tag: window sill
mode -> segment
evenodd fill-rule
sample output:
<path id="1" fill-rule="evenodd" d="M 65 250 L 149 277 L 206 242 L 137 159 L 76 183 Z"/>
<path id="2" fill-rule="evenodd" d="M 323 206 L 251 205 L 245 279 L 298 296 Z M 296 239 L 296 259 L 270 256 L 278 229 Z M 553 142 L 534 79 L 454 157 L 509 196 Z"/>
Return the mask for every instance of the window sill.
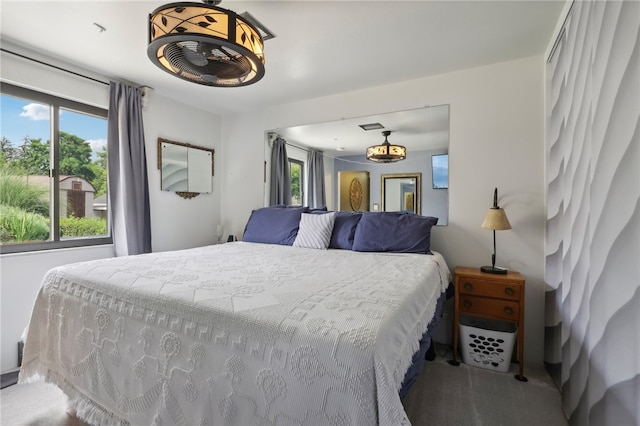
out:
<path id="1" fill-rule="evenodd" d="M 12 254 L 21 254 L 63 249 L 82 248 L 111 245 L 113 244 L 112 237 L 105 237 L 103 238 L 95 238 L 79 239 L 50 242 L 44 242 L 6 245 L 0 246 L 0 256 Z"/>

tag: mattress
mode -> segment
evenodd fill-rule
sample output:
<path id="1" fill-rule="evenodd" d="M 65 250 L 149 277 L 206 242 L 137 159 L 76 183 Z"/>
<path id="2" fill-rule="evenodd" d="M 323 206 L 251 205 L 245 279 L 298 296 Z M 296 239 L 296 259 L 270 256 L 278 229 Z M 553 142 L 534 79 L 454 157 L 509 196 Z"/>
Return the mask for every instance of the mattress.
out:
<path id="1" fill-rule="evenodd" d="M 366 253 L 343 250 L 317 250 L 275 245 L 236 242 L 192 249 L 89 261 L 51 269 L 46 275 L 34 306 L 28 330 L 20 381 L 39 375 L 61 387 L 82 420 L 98 424 L 243 425 L 259 424 L 350 425 L 409 425 L 399 394 L 405 374 L 436 309 L 436 302 L 450 282 L 450 271 L 441 255 Z"/>

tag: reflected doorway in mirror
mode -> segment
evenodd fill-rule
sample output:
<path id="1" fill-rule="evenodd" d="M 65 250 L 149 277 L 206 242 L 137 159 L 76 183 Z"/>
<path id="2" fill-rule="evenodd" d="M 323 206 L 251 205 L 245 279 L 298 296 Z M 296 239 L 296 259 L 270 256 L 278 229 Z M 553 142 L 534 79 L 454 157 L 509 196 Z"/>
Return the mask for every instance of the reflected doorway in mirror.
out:
<path id="1" fill-rule="evenodd" d="M 368 171 L 346 171 L 338 173 L 339 186 L 338 191 L 338 210 L 343 211 L 369 211 L 369 202 L 370 180 Z"/>

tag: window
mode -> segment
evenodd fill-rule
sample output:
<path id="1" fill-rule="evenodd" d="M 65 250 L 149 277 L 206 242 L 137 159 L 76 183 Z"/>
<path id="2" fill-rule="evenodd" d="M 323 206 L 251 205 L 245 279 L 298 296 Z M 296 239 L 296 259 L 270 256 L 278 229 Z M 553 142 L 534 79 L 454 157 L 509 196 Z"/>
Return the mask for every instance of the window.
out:
<path id="1" fill-rule="evenodd" d="M 107 137 L 107 110 L 4 83 L 0 88 L 0 193 L 0 253 L 6 253 L 111 243 L 108 222 L 106 145 Z"/>
<path id="2" fill-rule="evenodd" d="M 443 154 L 439 155 L 432 155 L 432 173 L 433 189 L 448 189 L 448 154 Z"/>
<path id="3" fill-rule="evenodd" d="M 291 187 L 291 205 L 296 206 L 302 206 L 304 197 L 304 182 L 303 178 L 304 174 L 304 162 L 302 161 L 289 158 L 289 167 Z"/>

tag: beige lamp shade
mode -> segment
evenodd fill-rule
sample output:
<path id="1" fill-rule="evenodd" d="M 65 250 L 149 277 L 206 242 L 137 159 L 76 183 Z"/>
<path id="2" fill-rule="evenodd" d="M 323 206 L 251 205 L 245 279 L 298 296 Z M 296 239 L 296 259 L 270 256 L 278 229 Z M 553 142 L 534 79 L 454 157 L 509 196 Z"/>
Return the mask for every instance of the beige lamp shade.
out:
<path id="1" fill-rule="evenodd" d="M 511 229 L 511 226 L 505 212 L 503 208 L 490 208 L 483 222 L 481 227 L 484 229 L 495 230 L 506 230 Z"/>

